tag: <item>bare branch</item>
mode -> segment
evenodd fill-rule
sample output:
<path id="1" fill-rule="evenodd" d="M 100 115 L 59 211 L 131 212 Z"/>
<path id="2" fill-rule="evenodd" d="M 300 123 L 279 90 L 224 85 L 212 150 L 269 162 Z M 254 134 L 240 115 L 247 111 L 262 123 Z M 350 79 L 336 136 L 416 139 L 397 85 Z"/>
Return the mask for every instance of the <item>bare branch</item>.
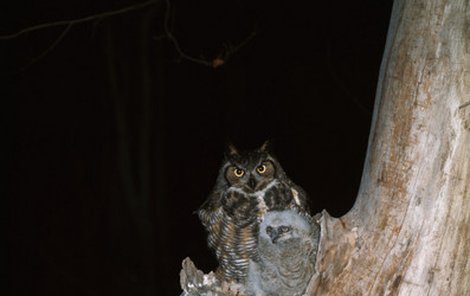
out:
<path id="1" fill-rule="evenodd" d="M 69 20 L 65 20 L 47 23 L 42 24 L 22 29 L 18 32 L 0 36 L 0 40 L 12 39 L 24 34 L 42 29 L 59 26 L 70 26 L 81 23 L 87 22 L 98 19 L 108 17 L 125 13 L 131 11 L 140 9 L 149 6 L 158 2 L 160 0 L 150 0 L 145 2 L 115 10 L 89 16 L 77 19 Z M 64 38 L 62 36 L 60 39 Z"/>
<path id="2" fill-rule="evenodd" d="M 177 39 L 172 33 L 171 27 L 173 27 L 173 23 L 170 24 L 172 12 L 171 7 L 170 0 L 165 0 L 166 4 L 166 11 L 165 15 L 164 22 L 165 37 L 169 39 L 173 45 L 180 56 L 180 57 L 189 61 L 211 67 L 216 68 L 222 65 L 226 62 L 229 57 L 239 50 L 255 37 L 257 31 L 253 30 L 251 34 L 240 43 L 234 47 L 224 46 L 228 48 L 212 60 L 208 60 L 203 58 L 197 58 L 192 56 L 188 54 L 181 48 Z M 159 36 L 154 39 L 160 40 L 163 37 Z"/>
<path id="3" fill-rule="evenodd" d="M 23 66 L 20 70 L 22 71 L 34 64 L 45 56 L 55 48 L 62 40 L 68 32 L 72 26 L 72 25 L 70 22 L 65 29 L 62 32 L 56 39 L 47 49 L 37 56 L 30 61 L 27 65 Z"/>
<path id="4" fill-rule="evenodd" d="M 231 47 L 229 51 L 227 53 L 225 57 L 227 57 L 226 58 L 239 50 L 251 41 L 256 35 L 257 34 L 256 30 L 253 30 L 251 34 L 246 37 L 248 38 L 245 39 L 237 45 L 235 47 Z"/>
<path id="5" fill-rule="evenodd" d="M 48 49 L 35 58 L 26 66 L 23 69 L 28 67 L 33 64 L 46 55 L 60 43 L 72 26 L 81 23 L 92 21 L 99 21 L 99 19 L 117 15 L 136 10 L 149 6 L 158 2 L 160 0 L 147 0 L 149 1 L 119 9 L 105 12 L 77 19 L 57 21 L 48 23 L 41 24 L 34 26 L 25 28 L 13 33 L 5 35 L 0 35 L 0 40 L 4 40 L 13 39 L 21 35 L 43 29 L 48 28 L 62 26 L 67 26 L 64 30 Z M 252 40 L 256 34 L 255 30 L 236 46 L 225 46 L 225 49 L 218 56 L 211 60 L 203 58 L 196 58 L 186 53 L 181 47 L 177 39 L 172 33 L 173 24 L 171 21 L 172 12 L 171 7 L 170 0 L 165 0 L 166 6 L 166 10 L 164 18 L 164 30 L 165 38 L 168 38 L 175 48 L 181 58 L 200 64 L 211 67 L 216 68 L 224 64 L 230 56 L 231 56 Z M 157 41 L 162 37 L 156 37 Z"/>
<path id="6" fill-rule="evenodd" d="M 195 58 L 185 53 L 181 48 L 177 39 L 175 38 L 170 29 L 170 24 L 171 8 L 170 1 L 166 0 L 166 10 L 164 22 L 164 28 L 166 36 L 173 44 L 176 50 L 181 57 L 190 61 L 207 66 L 212 66 L 212 63 L 206 60 L 202 59 Z"/>

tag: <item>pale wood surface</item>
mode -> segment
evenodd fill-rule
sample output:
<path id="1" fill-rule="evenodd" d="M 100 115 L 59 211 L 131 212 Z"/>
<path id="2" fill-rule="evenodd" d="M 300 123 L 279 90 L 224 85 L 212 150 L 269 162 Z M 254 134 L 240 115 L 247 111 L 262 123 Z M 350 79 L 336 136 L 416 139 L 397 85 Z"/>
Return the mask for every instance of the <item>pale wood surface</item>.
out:
<path id="1" fill-rule="evenodd" d="M 356 203 L 351 211 L 339 219 L 324 215 L 322 219 L 322 240 L 317 267 L 319 272 L 310 283 L 309 295 L 470 295 L 470 4 L 470 0 L 396 0 L 394 6 L 381 69 L 367 157 L 360 190 Z"/>

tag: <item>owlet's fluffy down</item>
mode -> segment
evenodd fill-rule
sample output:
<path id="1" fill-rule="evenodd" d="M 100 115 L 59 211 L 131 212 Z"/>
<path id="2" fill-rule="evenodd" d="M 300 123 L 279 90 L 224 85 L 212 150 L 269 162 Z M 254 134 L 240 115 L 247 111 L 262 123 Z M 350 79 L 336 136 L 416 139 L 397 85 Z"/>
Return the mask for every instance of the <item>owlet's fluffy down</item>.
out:
<path id="1" fill-rule="evenodd" d="M 268 212 L 260 226 L 258 249 L 259 259 L 250 261 L 247 285 L 247 294 L 251 296 L 299 296 L 303 295 L 310 280 L 315 271 L 315 264 L 320 232 L 320 227 L 311 217 L 291 209 L 289 210 Z"/>

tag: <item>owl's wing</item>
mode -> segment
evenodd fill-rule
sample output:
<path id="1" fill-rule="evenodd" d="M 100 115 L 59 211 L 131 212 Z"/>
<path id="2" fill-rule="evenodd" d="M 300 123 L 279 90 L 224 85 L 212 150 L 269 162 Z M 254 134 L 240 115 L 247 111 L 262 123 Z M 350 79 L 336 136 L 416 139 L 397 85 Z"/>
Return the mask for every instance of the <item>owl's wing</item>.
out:
<path id="1" fill-rule="evenodd" d="M 289 180 L 288 182 L 289 186 L 288 186 L 292 192 L 294 199 L 296 207 L 297 207 L 303 212 L 310 213 L 310 208 L 308 202 L 308 196 L 305 190 L 301 187 Z"/>
<path id="2" fill-rule="evenodd" d="M 221 193 L 218 191 L 214 191 L 206 200 L 197 211 L 198 215 L 199 218 L 204 226 L 204 227 L 208 228 L 211 224 L 220 211 L 222 206 L 220 201 L 220 197 Z"/>

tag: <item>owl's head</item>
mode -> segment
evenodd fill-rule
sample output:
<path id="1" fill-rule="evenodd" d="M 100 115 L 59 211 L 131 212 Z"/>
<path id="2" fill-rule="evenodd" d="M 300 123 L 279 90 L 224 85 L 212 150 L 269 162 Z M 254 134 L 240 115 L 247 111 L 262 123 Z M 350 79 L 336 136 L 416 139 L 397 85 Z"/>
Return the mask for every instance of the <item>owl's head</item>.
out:
<path id="1" fill-rule="evenodd" d="M 229 145 L 225 157 L 225 164 L 222 172 L 226 181 L 230 187 L 240 188 L 246 192 L 255 192 L 264 189 L 269 183 L 275 179 L 282 170 L 279 166 L 278 162 L 268 153 L 268 144 L 266 141 L 260 148 L 249 151 L 239 152 L 233 145 Z"/>
<path id="2" fill-rule="evenodd" d="M 275 244 L 281 243 L 293 239 L 309 236 L 312 229 L 312 227 L 307 218 L 303 216 L 293 209 L 281 211 L 271 211 L 266 214 L 263 221 L 260 226 L 260 239 L 266 241 L 270 241 L 270 243 Z"/>

